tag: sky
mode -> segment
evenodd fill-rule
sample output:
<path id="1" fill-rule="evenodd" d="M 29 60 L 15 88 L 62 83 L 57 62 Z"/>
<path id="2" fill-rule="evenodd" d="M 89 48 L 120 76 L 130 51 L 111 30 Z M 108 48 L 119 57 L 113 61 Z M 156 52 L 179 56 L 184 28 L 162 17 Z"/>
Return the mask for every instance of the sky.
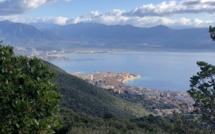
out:
<path id="1" fill-rule="evenodd" d="M 29 23 L 52 23 L 62 25 L 69 24 L 73 24 L 83 22 L 92 22 L 104 24 L 109 25 L 127 25 L 127 24 L 139 27 L 150 27 L 160 25 L 164 25 L 177 28 L 184 27 L 207 27 L 211 25 L 215 25 L 215 0 L 0 0 L 0 20 L 9 20 L 14 22 Z"/>

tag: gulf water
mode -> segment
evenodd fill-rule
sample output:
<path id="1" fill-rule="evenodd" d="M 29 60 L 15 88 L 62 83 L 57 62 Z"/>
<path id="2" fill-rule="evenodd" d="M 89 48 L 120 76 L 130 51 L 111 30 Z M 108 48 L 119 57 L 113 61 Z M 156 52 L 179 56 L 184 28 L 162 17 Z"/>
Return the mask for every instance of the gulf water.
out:
<path id="1" fill-rule="evenodd" d="M 185 91 L 189 89 L 189 83 L 190 77 L 196 74 L 199 69 L 196 64 L 197 61 L 204 61 L 209 63 L 215 65 L 215 53 L 209 53 L 203 52 L 199 53 L 195 52 L 191 53 L 179 52 L 144 52 L 140 53 L 108 53 L 86 54 L 74 54 L 60 55 L 66 57 L 73 59 L 69 61 L 52 61 L 52 63 L 58 66 L 64 70 L 69 73 L 79 72 L 83 73 L 102 72 L 113 72 L 117 73 L 124 72 L 129 72 L 133 74 L 137 74 L 141 76 L 141 78 L 132 81 L 128 81 L 127 84 L 134 86 L 144 87 L 153 89 L 166 90 L 170 90 Z"/>

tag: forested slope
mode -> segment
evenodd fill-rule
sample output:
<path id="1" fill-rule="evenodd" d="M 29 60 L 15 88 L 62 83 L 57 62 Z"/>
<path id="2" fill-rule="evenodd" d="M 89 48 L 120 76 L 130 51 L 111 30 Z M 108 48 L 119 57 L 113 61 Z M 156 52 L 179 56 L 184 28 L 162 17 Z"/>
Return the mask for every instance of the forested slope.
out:
<path id="1" fill-rule="evenodd" d="M 106 91 L 78 78 L 67 73 L 61 69 L 50 63 L 46 62 L 45 62 L 50 68 L 52 70 L 56 73 L 56 78 L 55 82 L 60 88 L 61 93 L 63 97 L 61 104 L 62 107 L 65 107 L 71 109 L 75 112 L 84 113 L 90 115 L 102 117 L 108 114 L 110 114 L 113 116 L 123 118 L 140 117 L 144 116 L 148 114 L 144 107 L 138 106 L 135 103 L 129 102 L 125 100 L 115 96 Z"/>
<path id="2" fill-rule="evenodd" d="M 193 133 L 197 134 L 204 133 L 206 134 L 213 133 L 213 131 L 206 129 L 200 124 L 197 123 L 191 115 L 178 115 L 176 114 L 162 117 L 160 116 L 155 116 L 146 110 L 144 107 L 149 105 L 138 105 L 135 100 L 130 99 L 126 99 L 119 95 L 114 95 L 103 89 L 97 87 L 85 81 L 71 75 L 67 73 L 58 67 L 48 62 L 44 63 L 49 66 L 49 68 L 55 72 L 56 76 L 55 83 L 60 87 L 60 91 L 62 95 L 61 110 L 59 116 L 60 123 L 62 124 L 62 128 L 55 130 L 57 134 L 74 133 L 79 134 L 83 134 L 87 133 L 91 134 L 98 133 L 110 134 L 115 133 L 124 134 L 137 133 L 135 134 L 148 133 L 170 134 L 174 133 L 178 134 L 185 133 Z"/>

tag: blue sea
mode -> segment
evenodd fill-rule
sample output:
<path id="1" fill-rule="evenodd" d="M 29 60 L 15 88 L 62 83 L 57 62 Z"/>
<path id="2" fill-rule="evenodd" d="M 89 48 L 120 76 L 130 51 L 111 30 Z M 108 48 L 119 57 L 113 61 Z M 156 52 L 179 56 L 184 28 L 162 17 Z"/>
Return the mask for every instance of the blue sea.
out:
<path id="1" fill-rule="evenodd" d="M 102 72 L 129 72 L 133 74 L 137 74 L 141 76 L 141 78 L 132 81 L 128 81 L 127 84 L 134 86 L 144 87 L 154 89 L 164 90 L 168 90 L 185 91 L 189 89 L 189 83 L 190 77 L 196 74 L 199 69 L 196 64 L 197 61 L 205 61 L 211 64 L 215 64 L 215 53 L 209 53 L 203 52 L 199 53 L 195 52 L 191 53 L 181 52 L 141 52 L 137 53 L 133 52 L 134 53 L 117 53 L 119 54 L 111 53 L 84 54 L 76 54 L 60 55 L 62 56 L 70 58 L 74 60 L 66 61 L 52 61 L 52 63 L 58 66 L 64 70 L 69 73 L 79 72 L 83 73 Z"/>

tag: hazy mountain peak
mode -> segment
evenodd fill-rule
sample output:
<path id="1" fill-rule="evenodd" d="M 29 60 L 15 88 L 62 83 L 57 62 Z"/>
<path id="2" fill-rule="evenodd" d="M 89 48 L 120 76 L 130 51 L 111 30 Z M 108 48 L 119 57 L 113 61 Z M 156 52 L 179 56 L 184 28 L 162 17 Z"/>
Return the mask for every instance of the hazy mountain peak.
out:
<path id="1" fill-rule="evenodd" d="M 154 27 L 148 28 L 144 28 L 136 27 L 129 25 L 107 25 L 96 23 L 81 23 L 65 25 L 53 25 L 48 27 L 40 23 L 40 30 L 32 25 L 20 23 L 15 23 L 8 21 L 0 21 L 0 40 L 11 42 L 15 44 L 20 42 L 22 39 L 24 44 L 38 45 L 43 46 L 43 44 L 52 44 L 53 47 L 66 48 L 99 48 L 124 49 L 147 50 L 175 50 L 173 51 L 182 50 L 197 50 L 208 49 L 210 50 L 211 46 L 211 42 L 207 28 L 183 29 L 172 29 L 168 27 L 163 25 L 159 25 Z M 42 43 L 38 43 L 39 40 Z"/>
<path id="2" fill-rule="evenodd" d="M 163 30 L 166 29 L 170 29 L 170 28 L 164 25 L 158 25 L 150 28 Z"/>

